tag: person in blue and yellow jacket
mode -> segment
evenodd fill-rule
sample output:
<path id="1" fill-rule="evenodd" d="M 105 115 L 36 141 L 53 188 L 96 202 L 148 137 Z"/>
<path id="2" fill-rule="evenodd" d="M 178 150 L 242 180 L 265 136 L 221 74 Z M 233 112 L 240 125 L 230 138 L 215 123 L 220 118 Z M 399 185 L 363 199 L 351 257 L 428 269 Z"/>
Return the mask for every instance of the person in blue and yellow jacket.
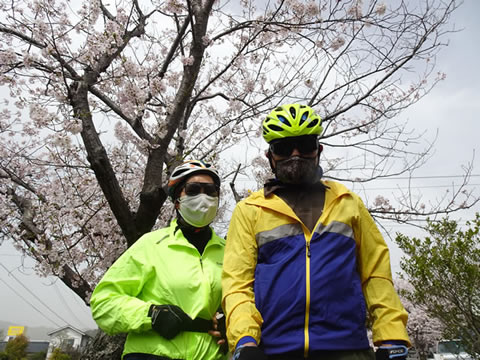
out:
<path id="1" fill-rule="evenodd" d="M 287 104 L 274 109 L 263 122 L 263 136 L 270 146 L 266 154 L 276 178 L 267 182 L 262 190 L 255 192 L 237 204 L 228 229 L 222 278 L 223 306 L 227 319 L 227 336 L 234 360 L 287 359 L 339 360 L 405 358 L 410 343 L 406 330 L 407 315 L 393 287 L 388 248 L 373 219 L 359 197 L 338 182 L 322 180 L 319 159 L 322 148 L 318 139 L 323 130 L 320 117 L 308 106 L 297 104 Z M 370 347 L 366 329 L 367 311 L 371 314 L 373 321 L 373 340 L 378 349 L 375 354 Z"/>
<path id="2" fill-rule="evenodd" d="M 123 360 L 166 360 L 170 359 L 193 360 L 199 359 L 212 360 L 227 359 L 221 348 L 222 340 L 216 313 L 221 303 L 221 272 L 225 241 L 216 235 L 209 225 L 216 215 L 219 201 L 220 178 L 216 170 L 209 164 L 196 160 L 190 160 L 175 168 L 169 180 L 169 193 L 177 211 L 177 216 L 168 227 L 145 234 L 120 256 L 105 274 L 94 290 L 90 302 L 93 317 L 101 329 L 109 334 L 128 333 L 122 356 Z"/>

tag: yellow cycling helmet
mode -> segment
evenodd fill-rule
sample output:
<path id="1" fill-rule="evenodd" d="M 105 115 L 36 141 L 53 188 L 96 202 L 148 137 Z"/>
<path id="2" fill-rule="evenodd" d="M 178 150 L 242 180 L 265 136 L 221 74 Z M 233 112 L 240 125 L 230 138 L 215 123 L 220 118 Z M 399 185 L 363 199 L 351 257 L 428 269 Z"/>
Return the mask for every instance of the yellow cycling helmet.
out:
<path id="1" fill-rule="evenodd" d="M 278 107 L 271 112 L 265 119 L 262 124 L 263 132 L 263 137 L 267 143 L 270 143 L 271 141 L 288 137 L 295 137 L 307 135 L 320 135 L 323 130 L 320 116 L 316 115 L 313 109 L 309 106 L 298 104 L 287 104 Z"/>

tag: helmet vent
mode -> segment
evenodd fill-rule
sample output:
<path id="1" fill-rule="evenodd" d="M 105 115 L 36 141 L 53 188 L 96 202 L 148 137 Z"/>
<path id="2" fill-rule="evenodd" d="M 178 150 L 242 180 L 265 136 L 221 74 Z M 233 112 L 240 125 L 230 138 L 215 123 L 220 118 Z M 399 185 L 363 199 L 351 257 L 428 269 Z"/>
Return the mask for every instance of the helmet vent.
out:
<path id="1" fill-rule="evenodd" d="M 317 125 L 318 123 L 318 119 L 315 119 L 311 121 L 307 126 L 307 128 L 311 128 Z"/>
<path id="2" fill-rule="evenodd" d="M 304 112 L 301 117 L 299 124 L 300 125 L 301 125 L 307 120 L 308 116 L 308 112 Z"/>
<path id="3" fill-rule="evenodd" d="M 291 126 L 290 122 L 283 116 L 282 115 L 278 115 L 278 119 L 284 124 L 288 126 Z"/>
<path id="4" fill-rule="evenodd" d="M 273 131 L 282 131 L 284 130 L 280 127 L 276 125 L 270 124 L 272 125 L 268 125 L 268 128 Z"/>
<path id="5" fill-rule="evenodd" d="M 190 170 L 188 169 L 180 169 L 176 171 L 175 170 L 174 174 L 171 174 L 176 177 L 177 177 L 184 173 L 185 172 Z"/>
<path id="6" fill-rule="evenodd" d="M 294 107 L 290 107 L 290 108 L 289 110 L 292 117 L 293 118 L 295 119 L 296 117 L 296 112 Z"/>

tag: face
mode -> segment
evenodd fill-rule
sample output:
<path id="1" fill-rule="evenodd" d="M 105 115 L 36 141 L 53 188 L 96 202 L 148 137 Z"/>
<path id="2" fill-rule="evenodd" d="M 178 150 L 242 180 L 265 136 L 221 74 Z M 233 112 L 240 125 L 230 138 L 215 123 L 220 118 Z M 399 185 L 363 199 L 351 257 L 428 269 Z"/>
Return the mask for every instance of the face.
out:
<path id="1" fill-rule="evenodd" d="M 317 176 L 319 152 L 321 149 L 317 142 L 317 137 L 298 137 L 296 138 L 287 138 L 285 142 L 279 141 L 270 147 L 269 153 L 273 169 L 278 179 L 287 184 L 294 184 L 311 183 L 315 181 Z"/>
<path id="2" fill-rule="evenodd" d="M 199 183 L 200 184 L 212 184 L 214 185 L 215 183 L 213 179 L 210 175 L 206 174 L 195 174 L 188 178 L 181 191 L 179 197 L 187 196 L 187 190 L 189 186 L 187 184 Z M 196 189 L 193 190 L 198 190 L 198 188 L 200 188 L 200 191 L 204 193 L 206 192 L 205 188 L 195 187 Z M 176 208 L 178 208 L 179 204 L 177 200 L 175 203 Z"/>
<path id="3" fill-rule="evenodd" d="M 291 158 L 298 157 L 306 159 L 314 159 L 317 157 L 318 153 L 318 149 L 308 153 L 300 153 L 299 150 L 295 148 L 292 152 L 290 156 L 284 156 L 278 155 L 272 152 L 272 158 L 275 162 L 285 160 Z"/>

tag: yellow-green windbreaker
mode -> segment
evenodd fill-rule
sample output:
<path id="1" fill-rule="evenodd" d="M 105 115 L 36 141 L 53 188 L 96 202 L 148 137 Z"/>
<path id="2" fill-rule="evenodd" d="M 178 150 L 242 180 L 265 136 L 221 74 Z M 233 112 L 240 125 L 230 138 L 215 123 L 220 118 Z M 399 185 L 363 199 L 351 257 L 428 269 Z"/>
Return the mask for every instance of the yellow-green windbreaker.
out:
<path id="1" fill-rule="evenodd" d="M 91 299 L 92 314 L 99 327 L 109 334 L 128 333 L 123 355 L 130 353 L 143 353 L 164 356 L 174 359 L 224 359 L 214 338 L 207 333 L 193 332 L 182 332 L 171 340 L 165 339 L 152 329 L 148 310 L 152 304 L 173 304 L 178 306 L 192 318 L 211 319 L 219 308 L 221 299 L 221 272 L 225 242 L 212 231 L 212 235 L 202 255 L 183 235 L 181 230 L 176 229 L 177 223 L 174 219 L 168 227 L 145 234 L 120 257 L 108 270 L 93 292 Z"/>
<path id="2" fill-rule="evenodd" d="M 323 181 L 327 187 L 323 211 L 312 233 L 307 229 L 290 207 L 274 193 L 265 198 L 263 190 L 256 192 L 237 204 L 233 214 L 227 236 L 222 284 L 223 292 L 223 304 L 227 317 L 227 336 L 232 349 L 242 337 L 249 336 L 261 343 L 267 355 L 304 351 L 305 356 L 310 352 L 326 350 L 352 350 L 367 349 L 369 345 L 366 329 L 366 314 L 367 308 L 373 318 L 373 341 L 377 343 L 383 340 L 403 340 L 409 343 L 406 327 L 407 315 L 393 287 L 388 248 L 372 218 L 359 197 L 337 182 Z"/>

